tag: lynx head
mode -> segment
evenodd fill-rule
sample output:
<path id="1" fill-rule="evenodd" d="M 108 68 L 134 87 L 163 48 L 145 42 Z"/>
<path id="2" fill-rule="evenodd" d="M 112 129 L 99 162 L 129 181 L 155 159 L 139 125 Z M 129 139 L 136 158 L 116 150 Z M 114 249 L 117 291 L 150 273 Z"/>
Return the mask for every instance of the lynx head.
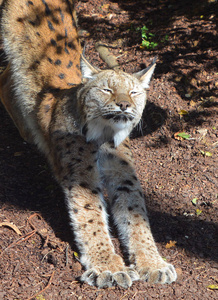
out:
<path id="1" fill-rule="evenodd" d="M 131 75 L 119 70 L 105 70 L 103 71 L 95 68 L 88 63 L 84 57 L 81 58 L 81 67 L 84 84 L 80 91 L 80 97 L 84 109 L 83 132 L 86 136 L 87 141 L 95 141 L 99 144 L 109 141 L 113 141 L 116 148 L 126 137 L 127 137 L 135 126 L 139 123 L 146 103 L 146 90 L 149 86 L 150 80 L 155 68 L 156 62 L 156 58 L 149 67 L 137 73 Z"/>

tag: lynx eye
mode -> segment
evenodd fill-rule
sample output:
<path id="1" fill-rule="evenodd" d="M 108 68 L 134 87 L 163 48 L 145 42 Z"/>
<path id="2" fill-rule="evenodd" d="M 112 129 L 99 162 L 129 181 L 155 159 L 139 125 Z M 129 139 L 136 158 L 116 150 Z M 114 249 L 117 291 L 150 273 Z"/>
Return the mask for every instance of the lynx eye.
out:
<path id="1" fill-rule="evenodd" d="M 138 92 L 133 90 L 131 92 L 130 90 L 130 95 L 133 96 L 141 93 Z"/>
<path id="2" fill-rule="evenodd" d="M 106 93 L 111 94 L 114 92 L 110 89 L 104 88 L 106 89 L 102 89 L 102 91 Z"/>
<path id="3" fill-rule="evenodd" d="M 133 90 L 129 92 L 130 96 L 136 96 L 142 94 L 142 92 L 140 91 L 135 91 Z"/>

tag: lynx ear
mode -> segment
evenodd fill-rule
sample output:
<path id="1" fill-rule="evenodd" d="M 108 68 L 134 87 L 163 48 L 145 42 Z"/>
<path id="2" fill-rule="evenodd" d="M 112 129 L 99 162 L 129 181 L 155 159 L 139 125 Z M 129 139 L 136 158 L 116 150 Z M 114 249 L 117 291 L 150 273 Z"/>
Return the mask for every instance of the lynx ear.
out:
<path id="1" fill-rule="evenodd" d="M 143 69 L 143 70 L 133 74 L 141 83 L 144 89 L 149 88 L 149 83 L 151 79 L 153 73 L 156 65 L 156 62 L 157 58 L 154 58 L 153 62 L 145 69 Z"/>
<path id="2" fill-rule="evenodd" d="M 82 76 L 84 78 L 90 79 L 94 77 L 92 76 L 100 72 L 100 70 L 94 67 L 87 61 L 83 55 L 81 55 L 81 60 L 80 60 Z"/>

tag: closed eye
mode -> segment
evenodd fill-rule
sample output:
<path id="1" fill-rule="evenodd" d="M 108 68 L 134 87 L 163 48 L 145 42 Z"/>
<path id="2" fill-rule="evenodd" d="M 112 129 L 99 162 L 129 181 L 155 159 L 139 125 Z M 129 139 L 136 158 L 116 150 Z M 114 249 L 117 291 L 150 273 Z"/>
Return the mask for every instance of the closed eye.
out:
<path id="1" fill-rule="evenodd" d="M 135 91 L 133 90 L 129 92 L 130 96 L 134 96 L 142 94 L 142 92 L 140 91 Z"/>
<path id="2" fill-rule="evenodd" d="M 102 89 L 102 91 L 108 94 L 112 94 L 113 92 L 113 90 L 105 88 L 106 89 Z"/>

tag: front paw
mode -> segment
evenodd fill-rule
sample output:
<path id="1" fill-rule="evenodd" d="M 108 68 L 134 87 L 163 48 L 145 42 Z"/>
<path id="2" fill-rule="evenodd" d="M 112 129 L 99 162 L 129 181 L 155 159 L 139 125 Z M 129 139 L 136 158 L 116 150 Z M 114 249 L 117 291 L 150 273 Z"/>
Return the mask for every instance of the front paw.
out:
<path id="1" fill-rule="evenodd" d="M 132 285 L 132 281 L 137 280 L 139 277 L 138 273 L 134 270 L 126 267 L 124 271 L 120 271 L 113 273 L 111 271 L 107 270 L 102 272 L 98 271 L 94 268 L 93 268 L 84 272 L 80 279 L 84 282 L 88 283 L 90 285 L 95 286 L 99 288 L 107 288 L 116 285 L 120 286 L 127 289 L 128 288 Z"/>
<path id="2" fill-rule="evenodd" d="M 145 267 L 139 270 L 140 279 L 144 280 L 150 283 L 170 284 L 171 283 L 177 280 L 177 274 L 173 265 L 169 264 L 164 262 L 159 265 L 158 265 L 155 267 Z"/>

